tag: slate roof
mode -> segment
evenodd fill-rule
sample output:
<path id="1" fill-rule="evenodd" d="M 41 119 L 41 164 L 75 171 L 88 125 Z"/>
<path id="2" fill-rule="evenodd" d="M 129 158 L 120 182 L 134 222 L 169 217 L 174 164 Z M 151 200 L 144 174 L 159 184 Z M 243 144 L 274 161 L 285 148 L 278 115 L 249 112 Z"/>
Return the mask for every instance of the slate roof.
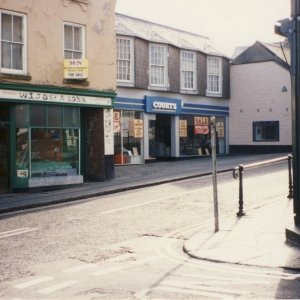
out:
<path id="1" fill-rule="evenodd" d="M 256 41 L 253 45 L 247 48 L 238 55 L 232 60 L 232 65 L 237 65 L 242 64 L 262 62 L 273 61 L 277 63 L 283 67 L 289 70 L 290 68 L 290 48 L 288 43 L 264 43 Z"/>
<path id="2" fill-rule="evenodd" d="M 152 42 L 172 45 L 181 49 L 199 51 L 210 55 L 214 55 L 221 56 L 225 57 L 225 55 L 218 51 L 211 45 L 208 37 L 174 28 L 140 19 L 125 15 L 117 13 L 116 12 L 115 17 L 116 35 L 122 35 L 127 36 L 136 37 Z"/>

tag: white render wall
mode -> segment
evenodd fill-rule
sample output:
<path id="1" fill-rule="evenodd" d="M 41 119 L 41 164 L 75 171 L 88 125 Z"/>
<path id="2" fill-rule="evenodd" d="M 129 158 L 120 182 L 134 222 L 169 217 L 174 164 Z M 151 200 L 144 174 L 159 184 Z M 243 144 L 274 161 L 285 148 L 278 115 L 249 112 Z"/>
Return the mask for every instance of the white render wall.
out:
<path id="1" fill-rule="evenodd" d="M 291 96 L 291 81 L 289 71 L 285 69 L 275 62 L 261 62 L 248 64 L 234 65 L 230 66 L 231 94 L 230 103 L 229 138 L 229 145 L 292 145 Z M 279 121 L 279 142 L 253 142 L 252 121 Z M 287 92 L 281 92 L 284 85 L 287 89 Z"/>

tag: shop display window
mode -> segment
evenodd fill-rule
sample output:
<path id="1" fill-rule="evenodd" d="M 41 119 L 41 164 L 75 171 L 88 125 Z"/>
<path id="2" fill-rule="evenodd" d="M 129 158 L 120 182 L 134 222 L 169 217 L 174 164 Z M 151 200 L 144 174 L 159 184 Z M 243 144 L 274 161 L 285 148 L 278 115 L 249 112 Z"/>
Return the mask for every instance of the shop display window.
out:
<path id="1" fill-rule="evenodd" d="M 203 155 L 210 155 L 211 151 L 210 134 L 210 128 L 209 124 L 210 122 L 210 118 L 205 116 L 184 115 L 180 117 L 180 121 L 179 125 L 180 129 L 180 156 L 198 155 L 202 156 Z"/>
<path id="2" fill-rule="evenodd" d="M 143 163 L 143 126 L 144 126 L 141 112 L 133 111 L 125 111 L 115 110 L 114 113 L 114 158 L 115 164 L 138 164 Z"/>
<path id="3" fill-rule="evenodd" d="M 70 176 L 79 174 L 79 138 L 80 134 L 79 127 L 79 108 L 75 107 L 54 106 L 42 105 L 18 105 L 15 107 L 16 129 L 16 163 L 17 177 L 39 177 L 62 176 Z"/>

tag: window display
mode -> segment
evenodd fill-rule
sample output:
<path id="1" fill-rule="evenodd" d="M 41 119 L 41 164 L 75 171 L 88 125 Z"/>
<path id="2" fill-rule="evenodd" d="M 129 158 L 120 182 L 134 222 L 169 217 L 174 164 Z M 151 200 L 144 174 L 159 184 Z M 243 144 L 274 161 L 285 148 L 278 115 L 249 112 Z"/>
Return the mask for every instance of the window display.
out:
<path id="1" fill-rule="evenodd" d="M 16 105 L 15 112 L 16 123 L 19 128 L 16 129 L 16 161 L 17 177 L 31 177 L 71 176 L 79 174 L 79 108 L 75 107 L 52 106 L 42 105 Z"/>
<path id="2" fill-rule="evenodd" d="M 142 153 L 143 149 L 143 136 L 144 126 L 141 112 L 133 111 L 122 111 L 114 110 L 114 147 L 115 157 L 114 155 L 115 164 L 138 164 L 143 163 L 143 157 Z"/>

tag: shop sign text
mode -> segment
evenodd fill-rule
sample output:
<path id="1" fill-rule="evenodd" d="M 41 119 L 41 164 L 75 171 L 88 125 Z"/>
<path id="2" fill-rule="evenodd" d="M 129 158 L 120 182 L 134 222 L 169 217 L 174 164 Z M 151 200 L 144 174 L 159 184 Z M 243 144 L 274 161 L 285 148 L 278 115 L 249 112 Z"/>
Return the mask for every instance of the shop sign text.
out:
<path id="1" fill-rule="evenodd" d="M 107 106 L 111 106 L 113 101 L 109 98 L 96 97 L 76 95 L 60 94 L 49 93 L 39 92 L 24 91 L 10 90 L 0 90 L 0 98 L 19 101 L 34 102 L 61 103 L 67 103 L 79 105 L 84 105 Z"/>

